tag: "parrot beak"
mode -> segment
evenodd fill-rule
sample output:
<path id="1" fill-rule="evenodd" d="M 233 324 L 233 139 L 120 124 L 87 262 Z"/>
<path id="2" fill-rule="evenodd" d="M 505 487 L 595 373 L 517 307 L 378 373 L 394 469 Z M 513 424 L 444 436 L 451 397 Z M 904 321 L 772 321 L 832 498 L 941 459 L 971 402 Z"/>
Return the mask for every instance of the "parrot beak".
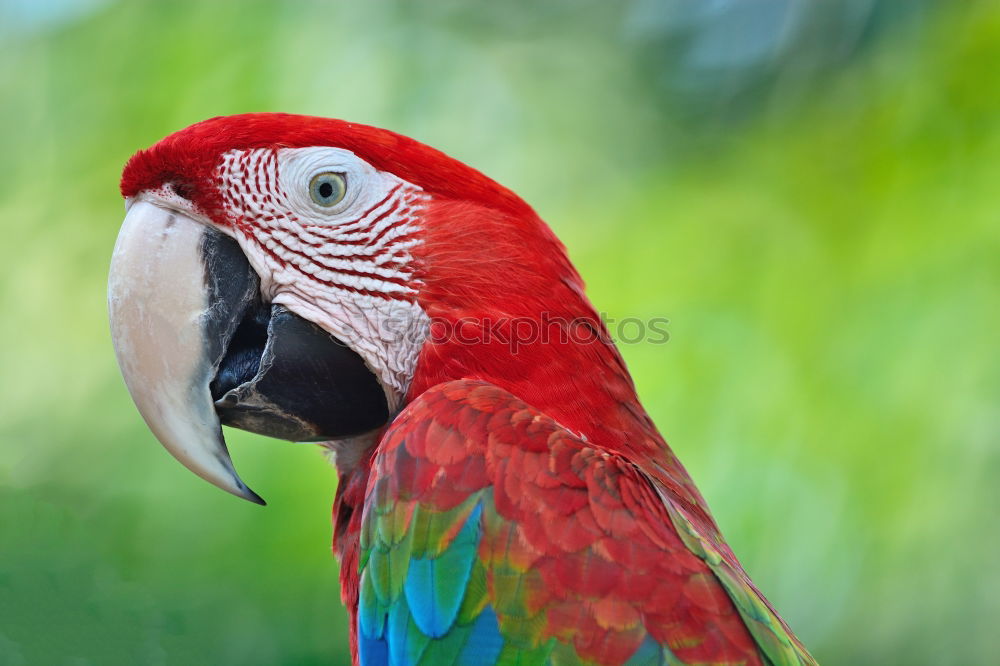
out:
<path id="1" fill-rule="evenodd" d="M 115 353 L 131 397 L 154 435 L 175 458 L 200 477 L 233 494 L 261 505 L 265 502 L 240 479 L 232 463 L 220 425 L 224 424 L 291 441 L 318 441 L 362 434 L 383 425 L 389 418 L 384 390 L 359 355 L 322 329 L 279 305 L 265 304 L 260 293 L 260 281 L 236 241 L 206 223 L 145 200 L 131 201 L 113 253 L 109 278 L 109 312 Z"/>

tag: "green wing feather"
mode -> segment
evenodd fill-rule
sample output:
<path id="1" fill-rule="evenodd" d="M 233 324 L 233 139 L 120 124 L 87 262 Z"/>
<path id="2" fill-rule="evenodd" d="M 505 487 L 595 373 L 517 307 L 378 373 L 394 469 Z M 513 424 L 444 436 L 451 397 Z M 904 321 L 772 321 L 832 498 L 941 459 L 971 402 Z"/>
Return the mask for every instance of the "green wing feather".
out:
<path id="1" fill-rule="evenodd" d="M 689 550 L 706 562 L 711 570 L 722 584 L 757 644 L 773 666 L 815 666 L 817 662 L 799 642 L 747 578 L 746 574 L 732 566 L 712 543 L 698 532 L 690 520 L 669 499 L 663 498 L 673 525 Z"/>

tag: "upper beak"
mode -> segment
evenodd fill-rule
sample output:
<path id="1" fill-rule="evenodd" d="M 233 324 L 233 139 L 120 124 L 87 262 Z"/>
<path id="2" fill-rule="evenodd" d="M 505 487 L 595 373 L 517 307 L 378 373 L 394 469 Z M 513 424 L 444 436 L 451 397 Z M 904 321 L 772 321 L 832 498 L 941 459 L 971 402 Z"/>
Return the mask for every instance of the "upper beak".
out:
<path id="1" fill-rule="evenodd" d="M 236 242 L 211 226 L 148 201 L 131 201 L 113 253 L 109 278 L 109 311 L 115 352 L 129 392 L 151 431 L 169 452 L 193 472 L 222 489 L 261 505 L 265 502 L 240 479 L 229 456 L 221 427 L 222 422 L 263 434 L 293 440 L 329 439 L 359 434 L 384 424 L 389 415 L 383 390 L 359 356 L 323 330 L 279 306 L 271 306 L 261 301 L 259 281 Z"/>

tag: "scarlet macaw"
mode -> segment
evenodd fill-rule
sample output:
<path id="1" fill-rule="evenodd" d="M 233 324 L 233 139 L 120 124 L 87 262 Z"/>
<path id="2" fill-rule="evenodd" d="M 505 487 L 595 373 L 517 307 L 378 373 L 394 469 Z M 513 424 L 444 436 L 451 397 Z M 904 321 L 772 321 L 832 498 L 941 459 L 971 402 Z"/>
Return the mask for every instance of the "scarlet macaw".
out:
<path id="1" fill-rule="evenodd" d="M 340 476 L 334 511 L 343 600 L 350 613 L 353 660 L 361 664 L 814 664 L 812 658 L 747 576 L 720 533 L 701 495 L 640 404 L 628 372 L 557 237 L 524 201 L 479 172 L 415 140 L 381 129 L 336 120 L 283 114 L 249 114 L 209 119 L 173 134 L 129 159 L 120 182 L 127 212 L 112 261 L 108 298 L 116 351 L 131 396 L 156 437 L 189 469 L 232 494 L 263 503 L 237 476 L 226 449 L 219 422 L 284 439 L 321 441 L 332 453 Z"/>

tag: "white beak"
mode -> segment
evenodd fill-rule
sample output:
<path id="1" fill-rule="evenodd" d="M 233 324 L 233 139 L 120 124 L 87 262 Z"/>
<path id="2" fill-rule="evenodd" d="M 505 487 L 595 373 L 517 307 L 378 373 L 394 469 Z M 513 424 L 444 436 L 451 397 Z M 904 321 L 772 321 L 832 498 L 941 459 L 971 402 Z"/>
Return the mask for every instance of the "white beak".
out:
<path id="1" fill-rule="evenodd" d="M 203 479 L 235 495 L 260 504 L 265 502 L 241 481 L 234 468 L 225 443 L 209 386 L 225 351 L 207 330 L 208 322 L 216 320 L 206 272 L 205 244 L 207 235 L 219 232 L 182 214 L 144 201 L 135 201 L 128 210 L 115 247 L 109 275 L 109 315 L 116 356 L 131 396 L 153 434 L 177 460 Z"/>

